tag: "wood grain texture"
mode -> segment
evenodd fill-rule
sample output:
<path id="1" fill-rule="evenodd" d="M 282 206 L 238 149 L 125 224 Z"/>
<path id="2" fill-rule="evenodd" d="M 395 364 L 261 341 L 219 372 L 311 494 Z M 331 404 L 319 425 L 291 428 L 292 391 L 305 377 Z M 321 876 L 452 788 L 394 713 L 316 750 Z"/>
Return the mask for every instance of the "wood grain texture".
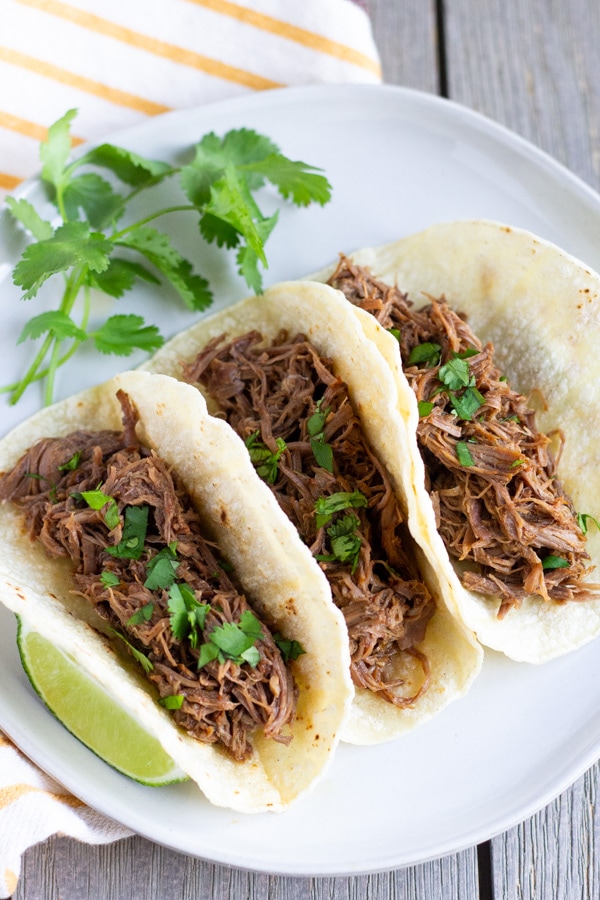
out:
<path id="1" fill-rule="evenodd" d="M 436 6 L 434 0 L 370 0 L 369 6 L 375 38 L 382 60 L 384 82 L 434 93 L 439 93 L 440 77 L 438 62 L 438 47 Z"/>
<path id="2" fill-rule="evenodd" d="M 451 98 L 485 114 L 527 138 L 564 164 L 596 189 L 600 188 L 600 65 L 598 59 L 600 40 L 600 3 L 596 0 L 537 0 L 521 2 L 514 0 L 453 0 L 445 4 L 446 51 L 448 87 Z"/>

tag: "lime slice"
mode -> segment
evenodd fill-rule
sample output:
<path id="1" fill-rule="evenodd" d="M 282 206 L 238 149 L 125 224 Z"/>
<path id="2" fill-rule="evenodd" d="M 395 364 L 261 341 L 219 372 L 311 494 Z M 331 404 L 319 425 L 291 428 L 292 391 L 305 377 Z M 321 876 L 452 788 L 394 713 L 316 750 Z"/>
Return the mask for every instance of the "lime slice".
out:
<path id="1" fill-rule="evenodd" d="M 18 616 L 17 643 L 23 667 L 33 687 L 49 709 L 70 732 L 102 759 L 123 774 L 146 785 L 159 786 L 183 780 L 187 778 L 156 739 L 80 668 L 76 662 L 42 635 L 28 627 Z"/>

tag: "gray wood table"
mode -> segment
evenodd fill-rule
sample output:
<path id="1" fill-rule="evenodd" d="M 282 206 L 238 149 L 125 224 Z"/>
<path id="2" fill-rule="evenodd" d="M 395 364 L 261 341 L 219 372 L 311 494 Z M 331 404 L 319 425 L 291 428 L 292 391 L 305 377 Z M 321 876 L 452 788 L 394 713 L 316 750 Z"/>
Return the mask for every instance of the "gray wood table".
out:
<path id="1" fill-rule="evenodd" d="M 135 837 L 99 849 L 58 837 L 30 850 L 24 857 L 22 876 L 15 898 L 30 900 L 81 900 L 103 898 L 114 900 L 202 900 L 206 898 L 272 900 L 417 898 L 421 900 L 527 898 L 570 900 L 600 897 L 600 814 L 597 810 L 600 770 L 598 763 L 553 803 L 528 820 L 484 844 L 434 862 L 382 874 L 347 878 L 289 878 L 247 873 L 192 859 Z M 371 0 L 370 5 L 386 81 L 443 95 L 479 111 L 521 134 L 563 163 L 598 191 L 600 184 L 600 3 L 596 0 Z"/>

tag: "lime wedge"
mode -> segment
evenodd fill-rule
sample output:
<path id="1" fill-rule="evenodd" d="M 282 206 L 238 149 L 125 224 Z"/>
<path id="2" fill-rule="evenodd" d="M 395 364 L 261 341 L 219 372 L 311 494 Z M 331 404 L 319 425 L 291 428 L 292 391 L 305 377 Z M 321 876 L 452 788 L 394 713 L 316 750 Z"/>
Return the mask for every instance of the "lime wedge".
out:
<path id="1" fill-rule="evenodd" d="M 76 662 L 42 635 L 28 627 L 18 616 L 17 643 L 23 667 L 33 687 L 49 709 L 69 731 L 104 761 L 125 775 L 146 785 L 159 786 L 183 780 L 187 778 L 156 739 L 80 668 Z"/>

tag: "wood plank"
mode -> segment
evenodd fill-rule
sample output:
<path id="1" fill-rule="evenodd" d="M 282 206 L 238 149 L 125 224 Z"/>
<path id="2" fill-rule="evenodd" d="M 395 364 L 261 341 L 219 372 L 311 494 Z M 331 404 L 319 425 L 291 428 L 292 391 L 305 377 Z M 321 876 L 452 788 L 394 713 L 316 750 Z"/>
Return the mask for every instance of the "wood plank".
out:
<path id="1" fill-rule="evenodd" d="M 215 865 L 185 856 L 136 836 L 110 845 L 92 847 L 64 838 L 53 838 L 26 854 L 18 889 L 13 899 L 34 900 L 97 900 L 101 897 L 116 897 L 120 900 L 144 900 L 157 897 L 161 900 L 205 900 L 238 900 L 242 897 L 248 900 L 361 900 L 366 897 L 388 900 L 421 897 L 442 897 L 446 900 L 477 897 L 476 855 L 469 851 L 419 866 L 367 876 L 328 878 L 289 878 L 249 872 Z"/>
<path id="2" fill-rule="evenodd" d="M 435 93 L 439 91 L 440 75 L 438 65 L 438 52 L 436 8 L 435 0 L 370 0 L 369 5 L 375 38 L 381 57 L 385 82 Z"/>
<path id="3" fill-rule="evenodd" d="M 449 97 L 499 121 L 545 150 L 594 187 L 600 189 L 600 66 L 597 61 L 600 42 L 600 4 L 595 0 L 531 0 L 507 3 L 503 0 L 456 0 L 445 5 L 446 50 Z"/>
<path id="4" fill-rule="evenodd" d="M 501 0 L 458 0 L 445 4 L 445 24 L 448 96 L 506 125 L 552 155 L 596 189 L 600 188 L 600 137 L 598 113 L 600 106 L 600 69 L 596 52 L 600 41 L 600 4 L 595 0 L 532 0 L 511 4 Z M 521 899 L 553 897 L 588 898 L 600 896 L 600 849 L 596 802 L 600 780 L 600 766 L 596 765 L 553 803 L 517 827 L 492 840 L 492 877 L 494 896 Z"/>

